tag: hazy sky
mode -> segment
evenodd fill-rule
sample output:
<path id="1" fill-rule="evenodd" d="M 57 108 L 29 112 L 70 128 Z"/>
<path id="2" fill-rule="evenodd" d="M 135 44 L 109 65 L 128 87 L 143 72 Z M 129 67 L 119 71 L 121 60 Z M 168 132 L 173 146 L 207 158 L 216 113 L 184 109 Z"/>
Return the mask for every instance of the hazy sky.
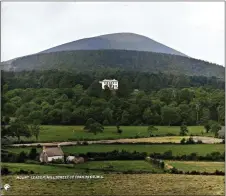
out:
<path id="1" fill-rule="evenodd" d="M 32 3 L 24 2 L 17 3 L 13 2 L 4 2 L 2 5 L 2 27 L 1 31 L 2 47 L 1 53 L 2 61 L 34 53 L 68 42 L 87 37 L 110 33 L 123 32 L 130 32 L 144 35 L 190 56 L 196 58 L 224 65 L 224 2 L 206 2 L 200 3 L 194 2 L 184 3 L 168 2 L 170 3 L 162 2 L 157 3 L 151 2 L 114 2 L 110 3 L 96 2 L 69 2 L 65 3 L 55 2 L 48 3 L 42 2 L 36 2 Z"/>

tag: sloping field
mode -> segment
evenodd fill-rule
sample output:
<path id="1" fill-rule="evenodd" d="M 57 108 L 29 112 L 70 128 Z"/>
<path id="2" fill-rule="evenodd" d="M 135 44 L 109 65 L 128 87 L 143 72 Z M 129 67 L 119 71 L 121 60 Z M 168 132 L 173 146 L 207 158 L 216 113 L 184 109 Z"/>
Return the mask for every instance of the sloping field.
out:
<path id="1" fill-rule="evenodd" d="M 158 137 L 140 138 L 133 139 L 127 138 L 123 139 L 107 140 L 88 141 L 85 141 L 89 144 L 103 144 L 126 143 L 180 143 L 183 138 L 187 139 L 191 136 L 167 136 L 163 137 Z M 35 146 L 39 145 L 44 146 L 58 145 L 65 146 L 78 145 L 76 144 L 80 143 L 84 141 L 76 141 L 72 142 L 61 142 L 43 143 L 36 143 L 18 144 L 14 144 L 11 146 Z M 220 143 L 222 142 L 222 139 L 210 137 L 193 136 L 192 138 L 193 138 L 195 142 L 200 141 L 203 143 L 209 144 Z"/>
<path id="2" fill-rule="evenodd" d="M 172 144 L 155 144 L 151 145 L 147 144 L 110 144 L 106 145 L 102 144 L 92 144 L 88 145 L 68 146 L 63 146 L 62 148 L 64 153 L 73 153 L 71 154 L 77 153 L 98 152 L 110 152 L 116 150 L 120 151 L 123 150 L 131 152 L 138 151 L 136 152 L 159 153 L 163 153 L 167 151 L 171 150 L 173 155 L 187 155 L 192 153 L 196 153 L 199 155 L 203 155 L 203 156 L 212 152 L 218 152 L 223 153 L 225 150 L 225 145 L 223 144 L 198 144 L 184 145 L 176 144 L 178 145 Z M 18 153 L 23 151 L 28 152 L 31 150 L 31 147 L 14 147 L 12 148 L 8 148 L 7 150 L 9 151 Z M 41 151 L 41 147 L 36 149 L 40 152 Z"/>
<path id="3" fill-rule="evenodd" d="M 16 179 L 16 176 L 12 176 L 2 177 L 3 184 L 10 184 L 11 186 L 10 190 L 4 193 L 4 195 L 17 195 L 22 196 L 35 195 L 62 196 L 60 195 L 91 196 L 104 195 L 108 196 L 112 195 L 129 196 L 127 195 L 136 196 L 159 195 L 188 195 L 192 196 L 199 195 L 224 195 L 224 177 L 222 176 L 177 175 L 169 174 L 105 174 L 103 179 L 85 179 L 63 180 L 31 180 L 33 179 L 20 180 Z"/>
<path id="4" fill-rule="evenodd" d="M 164 172 L 162 170 L 147 162 L 143 160 L 137 160 L 123 161 L 119 160 L 121 161 L 94 161 L 86 162 L 82 164 L 75 165 L 71 164 L 67 164 L 41 165 L 37 164 L 15 163 L 2 163 L 2 167 L 7 167 L 10 171 L 14 172 L 18 172 L 21 168 L 22 169 L 26 171 L 32 171 L 37 174 L 56 174 L 54 175 L 61 174 L 74 174 L 83 172 L 84 173 L 89 169 L 91 173 L 95 172 L 103 173 L 103 171 L 117 172 L 130 171 L 136 171 L 162 173 Z"/>
<path id="5" fill-rule="evenodd" d="M 40 131 L 39 142 L 63 142 L 83 140 L 109 140 L 114 139 L 129 138 L 138 136 L 140 138 L 144 137 L 143 138 L 151 136 L 147 130 L 148 126 L 123 126 L 119 127 L 123 130 L 122 134 L 118 134 L 115 126 L 105 126 L 104 129 L 103 133 L 99 133 L 95 135 L 84 130 L 84 126 L 56 126 L 48 125 L 46 126 L 42 126 L 42 130 Z M 152 134 L 156 136 L 166 136 L 169 134 L 173 134 L 179 136 L 180 128 L 179 126 L 157 126 L 155 127 L 159 129 L 158 130 L 153 132 Z M 188 134 L 196 135 L 197 136 L 213 136 L 213 133 L 205 133 L 204 128 L 203 126 L 188 126 L 189 133 Z M 22 140 L 27 141 L 35 141 L 34 137 L 30 138 L 21 138 Z M 202 134 L 203 131 L 203 135 Z"/>
<path id="6" fill-rule="evenodd" d="M 172 166 L 178 169 L 179 170 L 186 172 L 187 171 L 194 171 L 205 172 L 209 172 L 211 173 L 216 171 L 216 170 L 225 172 L 225 163 L 223 162 L 211 162 L 189 161 L 166 161 L 167 164 Z"/>

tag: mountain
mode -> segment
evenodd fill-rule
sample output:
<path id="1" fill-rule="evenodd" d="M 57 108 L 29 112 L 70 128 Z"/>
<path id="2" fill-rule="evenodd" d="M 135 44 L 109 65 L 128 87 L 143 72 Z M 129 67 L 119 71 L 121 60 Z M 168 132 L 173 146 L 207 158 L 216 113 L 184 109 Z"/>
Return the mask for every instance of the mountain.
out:
<path id="1" fill-rule="evenodd" d="M 144 36 L 132 33 L 116 33 L 112 34 L 108 34 L 89 38 L 82 39 L 57 46 L 41 52 L 42 53 L 47 53 L 64 51 L 83 50 L 122 50 L 143 51 L 161 53 L 171 54 L 176 55 L 186 56 L 186 55 L 169 47 L 164 45 L 149 38 Z"/>
<path id="2" fill-rule="evenodd" d="M 219 65 L 196 59 L 187 56 L 177 51 L 146 37 L 130 33 L 118 33 L 105 35 L 92 38 L 88 38 L 68 43 L 31 55 L 17 58 L 10 61 L 2 62 L 1 64 L 4 68 L 4 70 L 12 70 L 16 71 L 29 70 L 44 70 L 57 69 L 64 70 L 87 71 L 110 68 L 111 69 L 116 69 L 140 72 L 150 72 L 154 73 L 159 72 L 177 74 L 183 74 L 191 76 L 195 75 L 198 76 L 205 76 L 210 77 L 214 76 L 218 78 L 224 79 L 225 75 L 225 68 Z"/>

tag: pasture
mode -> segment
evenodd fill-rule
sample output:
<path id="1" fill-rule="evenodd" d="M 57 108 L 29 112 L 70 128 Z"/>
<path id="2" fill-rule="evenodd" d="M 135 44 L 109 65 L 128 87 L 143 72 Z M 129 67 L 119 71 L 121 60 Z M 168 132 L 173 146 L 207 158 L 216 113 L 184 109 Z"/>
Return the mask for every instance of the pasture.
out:
<path id="1" fill-rule="evenodd" d="M 224 176 L 210 176 L 166 174 L 103 174 L 104 179 L 84 179 L 62 180 L 34 180 L 28 179 L 20 180 L 16 179 L 16 176 L 7 176 L 2 178 L 3 184 L 10 184 L 11 188 L 6 192 L 5 190 L 4 195 L 19 195 L 23 196 L 34 195 L 53 195 L 53 190 L 55 196 L 66 195 L 85 195 L 89 196 L 104 195 L 108 196 L 113 195 L 132 195 L 130 196 L 162 195 L 224 195 Z"/>
<path id="2" fill-rule="evenodd" d="M 91 144 L 89 145 L 65 146 L 61 146 L 64 153 L 69 153 L 74 154 L 78 153 L 97 152 L 110 152 L 116 150 L 120 151 L 123 150 L 131 152 L 138 151 L 136 152 L 159 153 L 163 153 L 167 151 L 171 150 L 173 155 L 188 155 L 192 153 L 196 153 L 200 155 L 204 156 L 212 152 L 218 152 L 223 153 L 225 150 L 225 145 L 223 144 L 192 144 L 188 145 L 174 144 L 151 144 L 153 145 L 147 144 L 107 144 L 109 145 L 103 144 Z M 31 147 L 11 147 L 6 149 L 11 152 L 19 153 L 23 151 L 28 153 L 31 149 Z M 37 148 L 38 152 L 40 152 L 42 148 Z"/>
<path id="3" fill-rule="evenodd" d="M 104 171 L 115 172 L 136 171 L 162 173 L 164 172 L 150 163 L 147 162 L 143 160 L 136 161 L 138 160 L 130 161 L 132 160 L 128 161 L 94 161 L 86 162 L 82 164 L 72 165 L 74 164 L 61 164 L 41 165 L 37 164 L 15 163 L 2 163 L 2 167 L 7 167 L 10 171 L 14 172 L 18 172 L 21 169 L 28 171 L 32 170 L 34 173 L 39 174 L 69 174 L 82 173 L 86 173 L 88 169 L 91 173 L 95 172 L 96 173 L 103 173 Z"/>
<path id="4" fill-rule="evenodd" d="M 95 135 L 84 130 L 84 126 L 59 126 L 45 125 L 47 126 L 42 126 L 38 142 L 43 142 L 66 141 L 89 140 L 98 140 L 111 139 L 130 138 L 139 137 L 137 138 L 147 137 L 151 136 L 147 130 L 148 126 L 123 126 L 119 127 L 123 130 L 122 134 L 118 134 L 116 130 L 117 130 L 115 126 L 105 126 L 104 129 L 103 133 L 99 133 Z M 151 133 L 155 136 L 166 136 L 171 134 L 175 135 L 179 135 L 180 130 L 180 126 L 157 126 L 155 127 L 159 129 L 158 130 Z M 203 132 L 203 136 L 213 136 L 213 133 L 205 133 L 204 128 L 203 126 L 188 126 L 189 131 L 188 135 L 193 134 L 191 135 L 202 136 L 202 132 Z M 30 138 L 20 138 L 24 141 L 35 141 L 34 137 Z"/>
<path id="5" fill-rule="evenodd" d="M 213 162 L 189 161 L 166 161 L 167 164 L 172 166 L 178 169 L 179 170 L 186 172 L 189 171 L 209 172 L 211 173 L 216 171 L 216 170 L 225 172 L 225 163 L 223 162 Z"/>

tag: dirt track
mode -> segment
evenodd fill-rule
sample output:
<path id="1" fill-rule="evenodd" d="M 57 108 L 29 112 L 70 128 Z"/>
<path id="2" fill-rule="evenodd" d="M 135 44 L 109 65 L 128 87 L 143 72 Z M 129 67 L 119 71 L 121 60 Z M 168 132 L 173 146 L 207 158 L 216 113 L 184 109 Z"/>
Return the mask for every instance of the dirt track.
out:
<path id="1" fill-rule="evenodd" d="M 86 142 L 89 144 L 104 144 L 123 143 L 165 143 L 169 142 L 176 143 L 180 143 L 181 139 L 184 138 L 189 138 L 189 136 L 181 137 L 183 136 L 172 136 L 170 137 L 157 137 L 145 138 L 129 139 L 125 139 L 107 140 L 89 141 Z M 58 145 L 65 146 L 72 145 L 76 145 L 79 143 L 84 142 L 82 141 L 78 141 L 80 142 L 74 141 L 70 142 L 61 142 L 43 143 L 39 143 L 21 144 L 14 144 L 11 146 L 35 146 L 39 145 L 44 146 L 51 146 Z M 193 136 L 194 141 L 196 141 L 201 140 L 202 142 L 207 144 L 220 143 L 222 142 L 222 139 L 221 139 L 210 137 Z"/>

